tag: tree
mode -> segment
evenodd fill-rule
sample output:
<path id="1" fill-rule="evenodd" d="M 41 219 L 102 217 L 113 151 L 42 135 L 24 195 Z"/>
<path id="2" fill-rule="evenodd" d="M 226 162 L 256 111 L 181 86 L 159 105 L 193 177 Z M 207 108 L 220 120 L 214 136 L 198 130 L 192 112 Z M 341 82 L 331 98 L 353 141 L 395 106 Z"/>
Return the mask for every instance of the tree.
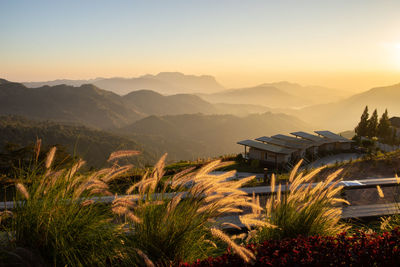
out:
<path id="1" fill-rule="evenodd" d="M 369 138 L 376 137 L 378 134 L 378 115 L 377 110 L 376 108 L 368 121 L 367 127 L 368 131 L 367 130 L 367 135 Z"/>
<path id="2" fill-rule="evenodd" d="M 380 138 L 386 143 L 390 142 L 390 140 L 392 137 L 391 122 L 390 122 L 387 109 L 386 109 L 379 121 L 378 130 L 378 137 Z"/>
<path id="3" fill-rule="evenodd" d="M 363 113 L 361 117 L 361 119 L 359 123 L 355 129 L 355 131 L 356 135 L 360 137 L 365 136 L 367 136 L 368 132 L 368 121 L 369 115 L 368 110 L 368 106 L 366 106 Z"/>

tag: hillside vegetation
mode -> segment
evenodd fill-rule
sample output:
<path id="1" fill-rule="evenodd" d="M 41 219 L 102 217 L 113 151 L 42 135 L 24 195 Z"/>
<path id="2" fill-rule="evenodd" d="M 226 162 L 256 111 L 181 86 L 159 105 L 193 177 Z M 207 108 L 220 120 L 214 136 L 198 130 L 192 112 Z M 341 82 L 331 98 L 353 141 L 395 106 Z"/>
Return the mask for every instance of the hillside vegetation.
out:
<path id="1" fill-rule="evenodd" d="M 21 84 L 9 82 L 4 82 L 0 84 L 0 115 L 19 115 L 37 119 L 45 119 L 69 122 L 77 122 L 89 126 L 101 128 L 107 128 L 125 125 L 139 119 L 145 115 L 125 106 L 120 96 L 108 91 L 102 90 L 92 85 L 84 85 L 77 87 L 62 85 L 58 85 L 53 87 L 45 86 L 33 89 L 28 88 Z"/>
<path id="2" fill-rule="evenodd" d="M 98 167 L 102 166 L 106 163 L 107 157 L 110 153 L 118 149 L 136 149 L 142 151 L 141 155 L 134 158 L 134 161 L 137 166 L 142 166 L 154 163 L 158 155 L 153 154 L 150 148 L 145 149 L 142 145 L 130 139 L 121 137 L 107 132 L 92 129 L 82 126 L 61 124 L 48 121 L 35 121 L 20 117 L 14 116 L 2 116 L 0 119 L 0 156 L 4 160 L 7 158 L 5 153 L 11 151 L 5 151 L 5 146 L 9 144 L 14 144 L 15 149 L 31 145 L 35 142 L 37 138 L 42 139 L 43 147 L 57 145 L 65 146 L 69 154 L 78 156 L 87 161 L 87 165 Z"/>
<path id="3" fill-rule="evenodd" d="M 233 114 L 243 116 L 253 113 L 263 113 L 271 109 L 263 106 L 235 104 L 212 104 L 195 95 L 189 94 L 179 94 L 166 96 L 150 90 L 143 90 L 133 91 L 123 96 L 99 88 L 93 85 L 85 84 L 78 87 L 67 85 L 44 86 L 36 88 L 28 88 L 22 84 L 3 80 L 0 84 L 0 115 L 20 115 L 35 119 L 45 119 L 64 122 L 77 122 L 89 126 L 106 129 L 125 126 L 150 115 L 169 115 L 202 113 L 207 114 Z"/>
<path id="4" fill-rule="evenodd" d="M 242 152 L 242 147 L 236 144 L 237 141 L 245 139 L 256 138 L 263 135 L 271 135 L 279 133 L 287 133 L 297 129 L 310 130 L 310 126 L 295 117 L 282 114 L 265 113 L 263 114 L 254 114 L 243 117 L 238 117 L 231 115 L 214 115 L 192 114 L 169 116 L 151 116 L 138 121 L 130 125 L 118 130 L 142 142 L 147 146 L 150 136 L 152 145 L 160 148 L 164 148 L 175 160 L 178 152 L 181 159 L 194 159 L 198 157 L 204 157 Z"/>

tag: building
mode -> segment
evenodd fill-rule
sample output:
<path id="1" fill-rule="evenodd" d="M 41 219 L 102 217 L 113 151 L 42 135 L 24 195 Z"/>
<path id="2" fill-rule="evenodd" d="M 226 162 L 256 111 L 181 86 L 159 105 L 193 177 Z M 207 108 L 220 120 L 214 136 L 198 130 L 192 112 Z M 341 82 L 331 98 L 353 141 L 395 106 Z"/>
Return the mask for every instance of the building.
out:
<path id="1" fill-rule="evenodd" d="M 284 140 L 289 143 L 292 144 L 299 144 L 303 146 L 306 151 L 306 156 L 310 156 L 311 157 L 317 154 L 318 154 L 318 146 L 315 142 L 304 139 L 298 138 L 291 136 L 284 135 L 280 134 L 275 135 L 271 136 L 271 138 L 282 140 Z"/>
<path id="2" fill-rule="evenodd" d="M 252 140 L 244 140 L 237 143 L 243 145 L 244 149 L 245 157 L 249 159 L 254 159 L 258 160 L 263 163 L 270 165 L 276 165 L 274 166 L 285 164 L 291 161 L 292 156 L 295 151 L 294 149 L 291 149 L 280 146 L 259 142 Z M 249 148 L 249 150 L 246 149 Z"/>
<path id="3" fill-rule="evenodd" d="M 325 152 L 329 152 L 334 150 L 335 148 L 335 142 L 332 140 L 328 138 L 325 138 L 321 137 L 311 134 L 305 132 L 299 131 L 300 132 L 296 132 L 290 133 L 293 135 L 297 137 L 297 138 L 301 138 L 309 141 L 314 142 L 315 146 L 319 147 L 318 148 L 318 153 Z"/>
<path id="4" fill-rule="evenodd" d="M 315 131 L 316 135 L 300 131 L 291 133 L 293 136 L 278 134 L 270 137 L 266 136 L 259 137 L 254 140 L 247 140 L 239 141 L 237 144 L 244 146 L 244 154 L 246 158 L 259 160 L 259 161 L 268 165 L 285 165 L 288 163 L 293 163 L 303 158 L 307 158 L 312 161 L 318 154 L 330 152 L 332 153 L 351 150 L 353 141 L 329 131 Z"/>
<path id="5" fill-rule="evenodd" d="M 324 138 L 326 138 L 334 141 L 334 149 L 339 151 L 343 151 L 350 150 L 354 141 L 348 139 L 337 134 L 333 133 L 329 131 L 315 131 L 318 135 Z"/>
<path id="6" fill-rule="evenodd" d="M 288 141 L 280 139 L 271 138 L 271 137 L 264 136 L 262 137 L 256 138 L 255 140 L 272 145 L 280 146 L 286 148 L 295 150 L 292 154 L 292 156 L 291 156 L 293 160 L 298 159 L 304 158 L 306 155 L 306 149 L 307 147 L 302 144 L 298 143 L 295 143 Z"/>

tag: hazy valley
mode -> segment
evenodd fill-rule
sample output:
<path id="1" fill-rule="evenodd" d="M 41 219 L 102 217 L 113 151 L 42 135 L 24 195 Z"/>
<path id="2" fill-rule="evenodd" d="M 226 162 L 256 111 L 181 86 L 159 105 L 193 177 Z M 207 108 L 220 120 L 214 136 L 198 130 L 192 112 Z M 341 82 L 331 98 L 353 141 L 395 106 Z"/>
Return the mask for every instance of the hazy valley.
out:
<path id="1" fill-rule="evenodd" d="M 109 142 L 95 141 L 98 145 L 89 145 L 87 153 L 97 154 L 92 150 L 101 149 L 108 151 L 117 148 L 117 142 L 136 148 L 140 146 L 149 152 L 142 157 L 143 162 L 152 163 L 156 157 L 168 151 L 170 160 L 192 159 L 241 152 L 240 147 L 235 144 L 238 140 L 255 138 L 262 136 L 301 130 L 306 131 L 318 129 L 326 129 L 339 132 L 349 130 L 353 130 L 365 105 L 369 105 L 370 109 L 378 108 L 381 113 L 387 107 L 392 115 L 400 114 L 400 108 L 397 103 L 400 98 L 400 85 L 376 88 L 351 96 L 342 91 L 315 86 L 304 86 L 287 82 L 271 83 L 253 87 L 238 89 L 225 89 L 211 76 L 196 76 L 177 73 L 161 73 L 157 75 L 148 75 L 130 79 L 121 78 L 82 80 L 61 80 L 24 84 L 0 80 L 0 115 L 20 115 L 26 122 L 14 125 L 15 131 L 23 131 L 28 125 L 30 133 L 23 138 L 18 134 L 12 138 L 9 134 L 3 140 L 24 144 L 34 141 L 34 136 L 48 136 L 47 132 L 58 123 L 64 129 L 68 129 L 69 125 L 81 125 L 81 135 L 77 132 L 64 135 L 56 135 L 47 141 L 65 144 L 72 153 L 73 136 L 82 143 L 86 142 L 82 136 L 109 136 L 111 145 L 100 145 Z M 49 121 L 51 127 L 44 122 L 37 124 L 29 120 Z M 106 159 L 96 158 L 93 164 L 98 164 Z M 12 116 L 6 120 L 10 123 Z M 170 92 L 181 92 L 176 94 Z"/>

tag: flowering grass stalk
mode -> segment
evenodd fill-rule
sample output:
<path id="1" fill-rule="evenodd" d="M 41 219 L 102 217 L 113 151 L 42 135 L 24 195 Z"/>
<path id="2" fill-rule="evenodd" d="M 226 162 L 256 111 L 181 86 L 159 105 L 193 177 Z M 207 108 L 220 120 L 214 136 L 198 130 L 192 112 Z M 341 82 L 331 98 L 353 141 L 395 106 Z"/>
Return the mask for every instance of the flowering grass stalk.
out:
<path id="1" fill-rule="evenodd" d="M 344 186 L 337 186 L 340 181 L 336 179 L 342 170 L 339 170 L 330 175 L 326 180 L 318 183 L 313 187 L 310 181 L 318 174 L 321 168 L 315 170 L 304 176 L 302 173 L 296 174 L 301 162 L 299 162 L 292 171 L 290 175 L 289 181 L 286 185 L 287 190 L 283 193 L 279 184 L 276 194 L 272 194 L 267 200 L 264 212 L 255 214 L 257 218 L 261 217 L 268 223 L 277 227 L 267 227 L 261 226 L 257 230 L 250 233 L 249 238 L 259 241 L 274 239 L 293 238 L 299 235 L 307 236 L 316 235 L 334 235 L 348 229 L 348 226 L 340 222 L 341 214 L 341 207 L 336 204 L 340 203 L 349 204 L 346 200 L 337 197 Z M 275 188 L 274 179 L 272 179 L 271 188 Z"/>

